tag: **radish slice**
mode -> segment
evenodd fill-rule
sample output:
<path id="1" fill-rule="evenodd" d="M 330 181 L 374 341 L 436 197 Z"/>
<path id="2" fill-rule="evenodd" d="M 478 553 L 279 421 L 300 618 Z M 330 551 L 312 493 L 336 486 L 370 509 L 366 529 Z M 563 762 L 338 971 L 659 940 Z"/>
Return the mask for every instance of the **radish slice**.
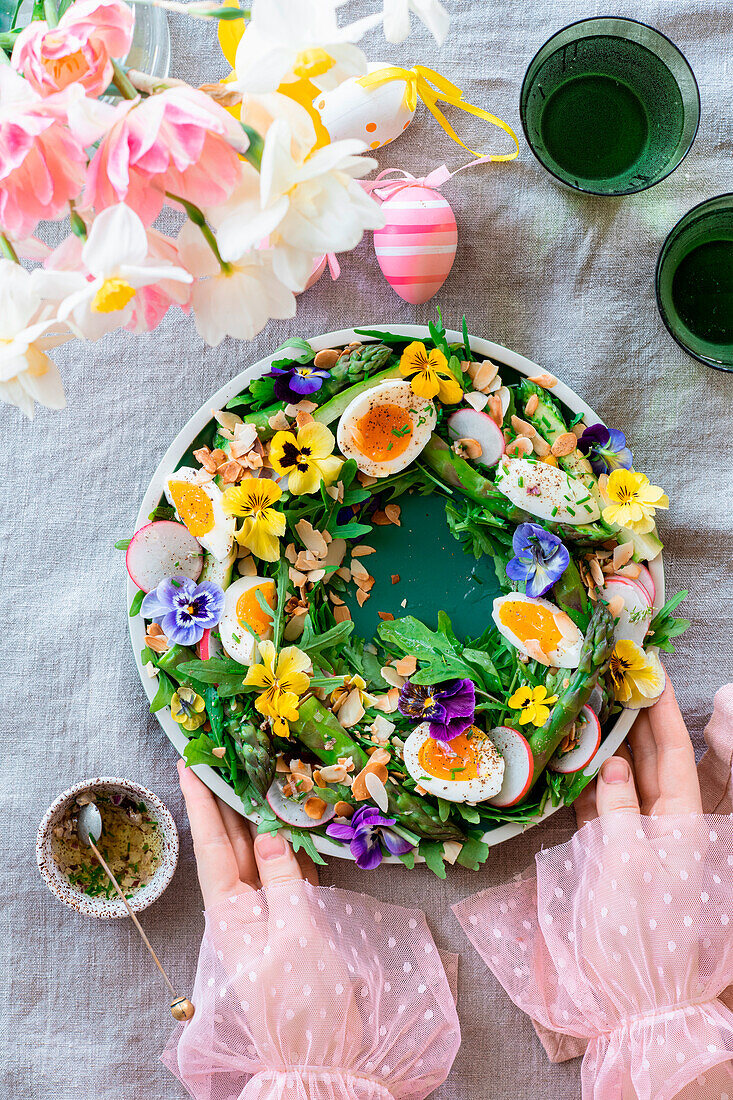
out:
<path id="1" fill-rule="evenodd" d="M 621 596 L 624 602 L 615 631 L 616 640 L 630 640 L 641 646 L 649 628 L 652 610 L 650 598 L 644 587 L 631 579 L 614 575 L 607 578 L 602 594 L 604 600 L 609 601 L 617 595 Z"/>
<path id="2" fill-rule="evenodd" d="M 504 452 L 505 443 L 503 433 L 494 421 L 486 413 L 470 408 L 465 408 L 456 411 L 449 417 L 447 423 L 449 436 L 453 440 L 468 438 L 476 440 L 481 447 L 483 453 L 474 460 L 478 463 L 487 466 L 495 466 Z"/>
<path id="3" fill-rule="evenodd" d="M 637 581 L 646 591 L 653 605 L 656 597 L 656 587 L 651 573 L 647 567 L 643 565 L 640 566 L 641 571 Z"/>
<path id="4" fill-rule="evenodd" d="M 203 566 L 203 552 L 198 542 L 183 524 L 168 520 L 159 520 L 141 527 L 133 536 L 126 552 L 126 566 L 133 583 L 146 593 L 156 588 L 160 581 L 170 576 L 184 576 L 196 581 L 200 576 Z"/>
<path id="5" fill-rule="evenodd" d="M 531 749 L 527 740 L 519 731 L 507 726 L 501 726 L 490 730 L 488 735 L 504 758 L 505 768 L 502 787 L 498 794 L 487 800 L 487 804 L 501 808 L 507 808 L 521 801 L 530 787 L 534 771 L 534 761 Z"/>
<path id="6" fill-rule="evenodd" d="M 271 785 L 267 793 L 266 799 L 274 814 L 286 824 L 294 827 L 310 829 L 326 824 L 335 816 L 335 808 L 328 803 L 321 819 L 315 820 L 307 815 L 301 802 L 295 800 L 283 794 L 280 780 L 276 778 Z M 318 797 L 318 788 L 314 788 L 312 796 Z"/>
<path id="7" fill-rule="evenodd" d="M 222 655 L 223 651 L 223 647 L 218 635 L 213 633 L 212 629 L 205 629 L 202 638 L 196 647 L 199 659 L 205 661 Z"/>
<path id="8" fill-rule="evenodd" d="M 578 772 L 589 764 L 598 750 L 601 740 L 601 726 L 595 713 L 587 704 L 582 708 L 576 727 L 576 744 L 570 750 L 562 752 L 559 748 L 548 764 L 548 769 L 556 773 L 567 774 Z"/>

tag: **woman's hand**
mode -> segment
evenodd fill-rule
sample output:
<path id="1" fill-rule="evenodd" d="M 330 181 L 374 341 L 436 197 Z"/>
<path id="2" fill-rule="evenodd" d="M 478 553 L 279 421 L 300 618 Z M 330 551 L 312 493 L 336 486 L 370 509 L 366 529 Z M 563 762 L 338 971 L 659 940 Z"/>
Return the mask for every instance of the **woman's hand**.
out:
<path id="1" fill-rule="evenodd" d="M 660 699 L 650 708 L 640 712 L 628 737 L 629 751 L 624 745 L 617 755 L 606 760 L 601 768 L 596 782 L 585 789 L 574 804 L 579 828 L 600 815 L 632 811 L 650 816 L 702 813 L 702 805 L 693 747 L 677 702 L 671 682 L 668 678 Z"/>
<path id="2" fill-rule="evenodd" d="M 199 880 L 205 908 L 209 909 L 235 895 L 253 893 L 261 888 L 268 889 L 294 881 L 306 879 L 316 886 L 319 881 L 313 861 L 301 853 L 295 854 L 280 834 L 259 834 L 254 840 L 245 819 L 229 806 L 217 799 L 204 783 L 180 759 L 178 766 L 180 785 L 185 801 L 193 839 Z"/>

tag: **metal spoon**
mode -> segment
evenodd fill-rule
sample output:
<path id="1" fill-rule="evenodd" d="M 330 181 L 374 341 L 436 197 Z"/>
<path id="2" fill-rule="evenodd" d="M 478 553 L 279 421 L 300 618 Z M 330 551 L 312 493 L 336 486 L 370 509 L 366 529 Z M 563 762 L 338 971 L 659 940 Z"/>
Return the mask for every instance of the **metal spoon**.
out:
<path id="1" fill-rule="evenodd" d="M 143 940 L 155 963 L 163 977 L 172 995 L 171 1011 L 174 1018 L 181 1022 L 192 1019 L 196 1008 L 189 999 L 177 994 L 130 905 L 122 892 L 116 879 L 96 845 L 102 834 L 103 826 L 101 814 L 96 804 L 88 803 L 81 808 L 78 817 L 77 832 L 82 844 L 90 847 L 109 878 Z"/>

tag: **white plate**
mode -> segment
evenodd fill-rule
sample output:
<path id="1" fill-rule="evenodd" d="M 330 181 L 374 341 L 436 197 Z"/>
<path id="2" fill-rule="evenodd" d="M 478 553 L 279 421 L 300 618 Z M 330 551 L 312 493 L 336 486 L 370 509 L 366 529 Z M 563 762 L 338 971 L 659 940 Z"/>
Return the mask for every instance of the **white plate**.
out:
<path id="1" fill-rule="evenodd" d="M 166 480 L 175 469 L 194 438 L 200 433 L 211 419 L 211 410 L 222 408 L 245 388 L 250 381 L 266 373 L 277 356 L 273 354 L 246 369 L 216 392 L 194 415 L 170 445 L 153 476 L 143 499 L 136 522 L 136 530 L 148 522 L 149 514 L 160 500 Z M 470 337 L 471 349 L 528 377 L 542 372 L 542 368 L 526 358 L 491 341 Z M 594 773 L 602 762 L 614 753 L 624 740 L 635 718 L 635 711 L 622 711 L 588 768 Z M 194 770 L 213 792 L 236 810 L 255 821 L 259 820 L 256 814 L 249 813 L 233 790 L 213 768 L 199 764 Z M 141 659 L 145 633 L 143 619 L 138 615 L 128 620 L 135 659 L 146 694 L 152 702 L 158 682 L 148 676 Z M 484 842 L 492 846 L 510 839 L 548 817 L 559 807 L 548 806 L 542 815 L 528 824 L 508 823 L 484 834 Z M 567 386 L 559 380 L 551 393 L 575 413 L 582 413 L 588 425 L 600 422 L 594 412 Z M 156 714 L 165 732 L 181 756 L 188 739 L 173 720 L 167 707 Z M 322 335 L 309 340 L 314 350 L 345 345 L 358 337 L 352 328 Z M 363 328 L 388 331 L 417 339 L 429 338 L 428 328 L 417 325 L 364 325 Z M 655 611 L 664 604 L 664 573 L 661 553 L 649 566 L 656 588 Z M 353 858 L 346 847 L 333 843 L 327 838 L 312 834 L 317 849 L 324 854 L 349 859 Z M 127 578 L 127 600 L 128 608 L 138 588 Z M 462 334 L 448 329 L 448 342 L 462 342 Z M 385 862 L 400 863 L 396 856 L 385 856 Z"/>

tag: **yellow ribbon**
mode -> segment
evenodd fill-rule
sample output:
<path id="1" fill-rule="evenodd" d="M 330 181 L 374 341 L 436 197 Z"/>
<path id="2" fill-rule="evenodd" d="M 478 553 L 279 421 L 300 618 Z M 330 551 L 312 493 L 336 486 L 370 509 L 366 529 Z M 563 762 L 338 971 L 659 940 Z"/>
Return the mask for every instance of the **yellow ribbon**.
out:
<path id="1" fill-rule="evenodd" d="M 422 100 L 443 130 L 456 142 L 475 156 L 482 156 L 462 141 L 438 105 L 439 100 L 494 124 L 508 134 L 514 142 L 515 150 L 511 153 L 489 155 L 492 161 L 510 161 L 518 157 L 519 147 L 517 138 L 511 127 L 501 119 L 487 111 L 464 101 L 462 90 L 432 69 L 417 65 L 409 70 L 395 66 L 388 66 L 359 78 L 357 82 L 366 89 L 380 86 L 395 80 L 404 80 L 406 84 L 402 105 L 414 112 L 418 98 Z"/>

